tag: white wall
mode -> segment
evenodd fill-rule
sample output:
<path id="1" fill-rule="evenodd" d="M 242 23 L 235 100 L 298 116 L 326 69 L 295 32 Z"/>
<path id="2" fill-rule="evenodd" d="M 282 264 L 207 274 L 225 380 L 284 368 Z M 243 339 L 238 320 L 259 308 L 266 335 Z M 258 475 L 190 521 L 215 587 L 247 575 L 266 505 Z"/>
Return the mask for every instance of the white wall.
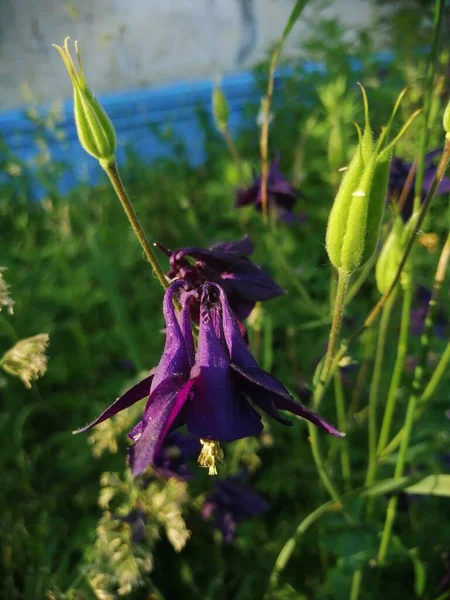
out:
<path id="1" fill-rule="evenodd" d="M 247 68 L 263 56 L 268 46 L 278 39 L 295 0 L 0 0 L 0 109 L 18 106 L 29 100 L 44 102 L 70 95 L 70 87 L 58 55 L 51 47 L 51 43 L 62 43 L 66 34 L 79 41 L 89 82 L 97 93 L 158 85 L 170 81 L 214 76 L 218 74 Z M 368 24 L 370 15 L 370 0 L 333 0 L 330 11 L 340 16 L 346 25 Z M 286 49 L 292 49 L 298 42 L 302 27 L 301 22 Z M 305 10 L 306 14 L 321 10 L 316 0 L 312 0 Z M 248 57 L 239 64 L 237 57 L 239 49 L 244 50 L 247 45 Z M 245 27 L 242 15 L 246 7 L 248 16 Z M 255 34 L 255 44 L 252 46 L 252 30 Z"/>

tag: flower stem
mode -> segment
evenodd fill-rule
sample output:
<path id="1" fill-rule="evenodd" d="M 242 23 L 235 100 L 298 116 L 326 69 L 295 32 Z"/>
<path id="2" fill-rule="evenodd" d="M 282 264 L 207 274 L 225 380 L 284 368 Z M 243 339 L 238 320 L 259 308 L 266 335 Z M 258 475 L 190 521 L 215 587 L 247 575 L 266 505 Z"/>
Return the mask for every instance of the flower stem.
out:
<path id="1" fill-rule="evenodd" d="M 296 21 L 301 14 L 308 0 L 296 0 L 287 23 L 272 55 L 269 66 L 269 72 L 266 93 L 261 102 L 262 117 L 262 121 L 259 144 L 260 148 L 261 164 L 261 201 L 263 221 L 268 223 L 268 208 L 267 183 L 269 170 L 268 153 L 268 142 L 270 119 L 270 110 L 274 87 L 274 78 L 276 66 L 284 44 Z"/>
<path id="2" fill-rule="evenodd" d="M 350 594 L 350 600 L 358 600 L 362 581 L 362 570 L 359 570 L 353 573 L 352 584 Z"/>
<path id="3" fill-rule="evenodd" d="M 330 372 L 334 356 L 341 326 L 346 294 L 350 278 L 350 274 L 338 269 L 338 282 L 337 286 L 332 325 L 330 331 L 328 348 L 321 379 L 324 380 Z"/>
<path id="4" fill-rule="evenodd" d="M 418 363 L 414 371 L 412 390 L 408 403 L 407 411 L 404 424 L 402 429 L 403 433 L 398 457 L 394 475 L 394 479 L 398 479 L 402 477 L 406 460 L 407 453 L 412 430 L 415 419 L 415 415 L 418 403 L 421 393 L 423 378 L 426 368 L 426 364 L 433 325 L 433 318 L 438 298 L 447 270 L 450 255 L 450 251 L 447 247 L 448 239 L 440 256 L 435 276 L 432 295 L 429 304 L 425 324 L 424 332 L 421 337 L 421 349 Z M 389 548 L 391 537 L 393 524 L 395 520 L 398 501 L 398 496 L 394 496 L 389 502 L 378 557 L 378 563 L 382 565 L 386 557 Z"/>
<path id="5" fill-rule="evenodd" d="M 448 235 L 440 256 L 437 267 L 431 296 L 424 324 L 424 330 L 421 337 L 421 345 L 418 365 L 414 374 L 414 380 L 416 377 L 416 371 L 421 380 L 426 369 L 428 353 L 433 331 L 435 311 L 440 292 L 446 275 L 450 258 L 450 235 Z M 432 396 L 439 382 L 446 370 L 450 357 L 450 352 L 449 347 L 447 347 L 427 386 L 419 399 L 415 419 L 423 412 L 426 403 Z M 392 439 L 388 446 L 386 446 L 388 431 L 382 447 L 379 443 L 378 453 L 386 456 L 396 449 L 403 438 L 404 434 L 403 429 Z"/>
<path id="6" fill-rule="evenodd" d="M 118 168 L 116 163 L 111 163 L 103 164 L 99 161 L 102 167 L 105 171 L 120 201 L 134 232 L 140 243 L 146 258 L 151 265 L 156 276 L 165 290 L 168 286 L 168 282 L 149 243 L 141 226 L 138 218 L 123 184 L 121 180 Z"/>
<path id="7" fill-rule="evenodd" d="M 325 488 L 334 502 L 340 507 L 342 507 L 342 502 L 339 494 L 326 470 L 322 455 L 320 449 L 319 440 L 319 436 L 317 428 L 314 424 L 308 422 L 308 428 L 313 458 L 317 468 L 319 476 Z"/>
<path id="8" fill-rule="evenodd" d="M 429 124 L 434 84 L 438 55 L 439 40 L 442 27 L 444 4 L 444 0 L 435 0 L 433 27 L 432 43 L 427 70 L 427 77 L 426 88 L 424 96 L 423 121 L 419 143 L 419 151 L 417 165 L 417 173 L 415 185 L 414 210 L 418 210 L 420 206 L 424 178 L 425 160 L 424 162 L 429 135 Z"/>
<path id="9" fill-rule="evenodd" d="M 345 401 L 340 373 L 336 372 L 334 376 L 334 383 L 337 419 L 337 424 L 340 431 L 346 431 L 347 427 Z M 341 467 L 346 491 L 349 491 L 351 486 L 351 466 L 348 447 L 348 443 L 346 438 L 344 438 L 339 440 L 341 459 Z"/>
<path id="10" fill-rule="evenodd" d="M 288 539 L 281 550 L 277 558 L 269 579 L 269 591 L 273 590 L 278 583 L 279 575 L 283 571 L 291 556 L 298 540 L 315 521 L 334 508 L 337 508 L 332 501 L 328 501 L 309 514 L 306 518 L 301 521 L 296 530 L 293 536 Z"/>
<path id="11" fill-rule="evenodd" d="M 412 300 L 412 286 L 408 286 L 403 297 L 400 330 L 394 367 L 389 388 L 383 420 L 377 447 L 377 457 L 379 457 L 387 445 L 391 429 L 393 418 L 397 404 L 397 394 L 403 370 L 407 350 L 410 324 L 410 315 Z"/>
<path id="12" fill-rule="evenodd" d="M 221 130 L 230 153 L 236 165 L 238 171 L 239 183 L 244 186 L 245 183 L 245 178 L 241 159 L 235 143 L 231 133 L 227 125 Z"/>
<path id="13" fill-rule="evenodd" d="M 379 390 L 383 368 L 387 337 L 388 333 L 390 320 L 396 297 L 396 292 L 394 292 L 385 305 L 382 312 L 375 355 L 375 360 L 369 395 L 368 428 L 368 440 L 369 444 L 368 463 L 368 467 L 365 481 L 366 485 L 371 485 L 375 479 L 376 470 L 377 426 L 377 406 L 379 394 Z M 374 503 L 369 501 L 368 506 L 369 515 Z"/>

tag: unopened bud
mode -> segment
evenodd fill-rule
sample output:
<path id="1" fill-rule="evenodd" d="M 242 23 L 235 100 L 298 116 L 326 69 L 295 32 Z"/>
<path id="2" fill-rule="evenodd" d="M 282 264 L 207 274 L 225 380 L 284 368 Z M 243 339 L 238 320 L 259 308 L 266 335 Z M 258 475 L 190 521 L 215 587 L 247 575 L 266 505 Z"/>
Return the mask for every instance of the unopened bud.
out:
<path id="1" fill-rule="evenodd" d="M 212 106 L 213 114 L 216 126 L 219 131 L 225 130 L 228 126 L 229 110 L 228 104 L 225 96 L 221 88 L 217 86 L 213 88 L 212 99 Z"/>
<path id="2" fill-rule="evenodd" d="M 358 147 L 350 164 L 344 175 L 331 210 L 326 233 L 326 247 L 330 260 L 335 267 L 346 273 L 351 273 L 365 264 L 372 256 L 378 244 L 386 197 L 392 149 L 418 115 L 419 111 L 413 114 L 393 141 L 384 145 L 394 118 L 406 89 L 401 93 L 394 107 L 389 123 L 382 132 L 376 144 L 373 143 L 369 119 L 369 112 L 366 94 L 361 85 L 364 101 L 365 123 L 364 134 L 356 124 L 359 140 Z"/>
<path id="3" fill-rule="evenodd" d="M 0 366 L 9 374 L 20 378 L 27 389 L 31 389 L 31 382 L 37 379 L 45 374 L 47 367 L 47 359 L 45 352 L 49 342 L 49 338 L 48 334 L 39 334 L 32 337 L 20 340 L 10 349 L 6 352 L 0 361 Z"/>
<path id="4" fill-rule="evenodd" d="M 78 137 L 81 144 L 85 151 L 101 162 L 104 167 L 115 162 L 116 140 L 115 130 L 111 121 L 103 108 L 89 88 L 84 75 L 77 42 L 75 40 L 75 53 L 77 58 L 78 66 L 73 61 L 68 45 L 70 37 L 66 37 L 64 46 L 53 45 L 59 52 L 71 79 L 74 92 L 74 113 Z"/>
<path id="5" fill-rule="evenodd" d="M 4 306 L 7 310 L 10 315 L 14 314 L 13 313 L 13 308 L 14 302 L 11 297 L 9 293 L 9 285 L 5 281 L 1 273 L 6 269 L 4 267 L 0 267 L 0 312 Z"/>

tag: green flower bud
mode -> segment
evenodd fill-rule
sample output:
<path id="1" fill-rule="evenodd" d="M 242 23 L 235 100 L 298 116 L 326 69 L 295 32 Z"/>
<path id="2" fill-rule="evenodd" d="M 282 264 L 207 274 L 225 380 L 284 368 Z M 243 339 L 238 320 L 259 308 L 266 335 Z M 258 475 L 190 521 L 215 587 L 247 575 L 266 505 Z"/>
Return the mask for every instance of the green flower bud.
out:
<path id="1" fill-rule="evenodd" d="M 443 126 L 446 133 L 446 139 L 450 141 L 450 101 L 449 101 L 444 111 L 443 122 Z"/>
<path id="2" fill-rule="evenodd" d="M 392 228 L 384 243 L 376 264 L 375 273 L 377 288 L 381 295 L 385 294 L 389 288 L 396 274 L 402 255 L 402 241 L 403 224 L 400 216 L 396 214 Z"/>
<path id="3" fill-rule="evenodd" d="M 381 295 L 385 294 L 391 285 L 394 279 L 406 248 L 409 238 L 417 223 L 421 211 L 416 211 L 405 225 L 398 214 L 394 215 L 394 220 L 392 228 L 386 239 L 379 256 L 376 265 L 375 273 L 377 286 Z M 402 270 L 400 281 L 403 290 L 411 283 L 412 260 L 410 254 Z"/>
<path id="4" fill-rule="evenodd" d="M 69 37 L 64 41 L 64 47 L 53 45 L 58 51 L 62 58 L 71 79 L 74 91 L 74 113 L 77 131 L 80 142 L 85 151 L 105 165 L 115 163 L 116 139 L 116 134 L 112 123 L 105 111 L 89 88 L 85 78 L 78 49 L 78 43 L 75 41 L 75 51 L 78 63 L 78 70 L 73 60 L 68 47 Z"/>
<path id="5" fill-rule="evenodd" d="M 228 125 L 229 111 L 227 100 L 220 87 L 216 86 L 213 90 L 212 97 L 212 106 L 213 114 L 216 126 L 220 132 L 226 129 Z"/>
<path id="6" fill-rule="evenodd" d="M 364 134 L 356 124 L 359 140 L 358 147 L 339 188 L 329 217 L 326 236 L 326 247 L 330 260 L 335 267 L 346 273 L 350 273 L 363 266 L 372 256 L 376 249 L 378 243 L 384 210 L 388 181 L 392 148 L 404 133 L 420 111 L 413 114 L 393 141 L 389 145 L 383 146 L 402 98 L 406 90 L 401 93 L 395 105 L 389 122 L 374 145 L 370 127 L 368 103 L 364 88 L 361 87 L 364 102 L 365 122 Z"/>

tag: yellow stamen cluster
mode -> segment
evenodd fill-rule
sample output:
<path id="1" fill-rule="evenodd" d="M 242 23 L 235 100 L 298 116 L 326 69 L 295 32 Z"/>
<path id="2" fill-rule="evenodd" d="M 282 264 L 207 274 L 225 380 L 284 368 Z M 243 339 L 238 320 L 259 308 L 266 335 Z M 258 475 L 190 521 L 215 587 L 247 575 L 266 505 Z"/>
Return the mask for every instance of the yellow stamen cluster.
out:
<path id="1" fill-rule="evenodd" d="M 21 379 L 27 389 L 31 389 L 31 382 L 36 379 L 45 374 L 47 367 L 47 359 L 45 352 L 49 342 L 49 338 L 48 334 L 39 334 L 32 337 L 23 339 L 18 342 L 6 352 L 0 362 L 1 367 L 8 373 Z"/>
<path id="2" fill-rule="evenodd" d="M 224 454 L 219 442 L 211 440 L 203 439 L 199 439 L 203 447 L 199 456 L 198 461 L 199 465 L 205 468 L 209 468 L 209 475 L 217 475 L 217 466 L 221 466 L 223 463 Z"/>

